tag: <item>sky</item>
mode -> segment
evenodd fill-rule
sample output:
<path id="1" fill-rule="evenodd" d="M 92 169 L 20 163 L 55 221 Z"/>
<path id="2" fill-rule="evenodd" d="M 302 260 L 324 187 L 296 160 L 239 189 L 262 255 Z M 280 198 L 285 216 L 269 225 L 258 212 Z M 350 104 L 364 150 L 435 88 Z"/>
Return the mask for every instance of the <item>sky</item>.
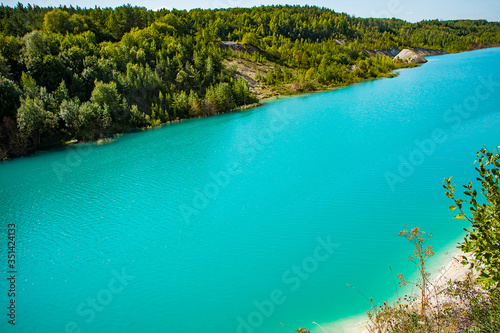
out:
<path id="1" fill-rule="evenodd" d="M 287 1 L 271 0 L 103 0 L 99 1 L 95 0 L 20 0 L 24 4 L 32 3 L 44 7 L 48 6 L 55 7 L 61 5 L 87 7 L 114 7 L 129 3 L 134 6 L 140 6 L 150 9 L 169 8 L 184 9 L 205 8 L 250 7 L 264 5 L 280 4 L 301 5 L 315 5 L 321 7 L 325 7 L 359 17 L 383 17 L 387 18 L 396 17 L 411 22 L 416 22 L 425 19 L 439 19 L 443 20 L 458 19 L 485 19 L 489 21 L 500 21 L 500 0 L 291 0 Z M 15 6 L 19 0 L 1 0 L 4 5 Z"/>

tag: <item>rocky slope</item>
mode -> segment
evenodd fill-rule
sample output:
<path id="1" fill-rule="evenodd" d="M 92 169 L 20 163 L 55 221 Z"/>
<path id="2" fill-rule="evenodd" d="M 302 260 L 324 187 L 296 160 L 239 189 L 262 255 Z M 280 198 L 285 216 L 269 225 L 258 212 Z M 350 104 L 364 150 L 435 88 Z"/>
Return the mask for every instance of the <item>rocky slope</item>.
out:
<path id="1" fill-rule="evenodd" d="M 418 47 L 414 47 L 416 48 L 413 48 L 416 53 L 422 56 L 427 56 L 440 55 L 447 54 L 447 52 L 441 49 L 427 49 Z"/>
<path id="2" fill-rule="evenodd" d="M 395 60 L 399 60 L 404 62 L 421 64 L 422 63 L 426 63 L 427 61 L 423 56 L 410 49 L 404 49 L 394 57 Z"/>
<path id="3" fill-rule="evenodd" d="M 366 49 L 365 54 L 369 56 L 376 56 L 378 55 L 390 57 L 394 57 L 403 51 L 398 48 L 394 47 L 393 48 L 381 50 L 367 50 Z M 416 54 L 421 56 L 423 57 L 427 56 L 447 54 L 447 52 L 441 49 L 428 49 L 417 47 L 413 48 L 413 50 Z"/>

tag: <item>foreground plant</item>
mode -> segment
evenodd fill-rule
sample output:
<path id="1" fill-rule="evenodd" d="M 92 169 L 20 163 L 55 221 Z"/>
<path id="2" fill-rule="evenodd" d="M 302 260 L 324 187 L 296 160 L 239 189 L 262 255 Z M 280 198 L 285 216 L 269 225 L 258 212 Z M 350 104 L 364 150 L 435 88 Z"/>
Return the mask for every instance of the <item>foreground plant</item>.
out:
<path id="1" fill-rule="evenodd" d="M 372 310 L 367 313 L 371 323 L 370 328 L 372 332 L 421 332 L 427 325 L 427 318 L 428 290 L 430 283 L 429 278 L 431 274 L 427 271 L 426 264 L 427 260 L 435 254 L 432 250 L 432 246 L 425 247 L 425 245 L 432 235 L 432 233 L 427 234 L 418 227 L 408 230 L 405 223 L 404 228 L 398 235 L 405 237 L 414 247 L 413 255 L 408 258 L 415 264 L 419 274 L 419 278 L 413 282 L 405 279 L 401 273 L 397 275 L 400 280 L 399 287 L 404 286 L 409 283 L 416 285 L 421 290 L 420 301 L 420 311 L 418 312 L 413 310 L 416 298 L 411 296 L 405 296 L 402 301 L 401 297 L 396 304 L 390 304 L 384 301 L 383 305 L 375 305 L 372 299 Z"/>
<path id="2" fill-rule="evenodd" d="M 297 328 L 296 331 L 296 333 L 310 333 L 310 330 L 305 328 Z"/>
<path id="3" fill-rule="evenodd" d="M 459 213 L 454 218 L 467 219 L 471 224 L 470 230 L 464 229 L 466 232 L 465 241 L 458 246 L 462 251 L 472 253 L 474 257 L 471 259 L 463 258 L 463 264 L 470 264 L 472 268 L 476 267 L 480 268 L 481 273 L 478 280 L 482 283 L 484 287 L 499 292 L 500 270 L 500 193 L 499 189 L 500 171 L 500 155 L 497 148 L 491 152 L 484 148 L 477 153 L 478 160 L 474 163 L 480 164 L 474 169 L 479 173 L 479 177 L 475 179 L 480 182 L 482 187 L 481 190 L 482 197 L 478 199 L 478 192 L 474 189 L 471 182 L 467 185 L 462 185 L 465 189 L 464 194 L 469 200 L 463 200 L 455 198 L 455 185 L 451 185 L 451 178 L 445 179 L 443 187 L 447 190 L 446 195 L 454 201 L 456 206 L 449 206 L 450 210 L 458 209 Z M 464 201 L 470 210 L 471 216 L 468 216 L 465 212 Z"/>
<path id="4" fill-rule="evenodd" d="M 455 185 L 451 185 L 451 178 L 445 179 L 443 187 L 447 190 L 446 195 L 454 201 L 456 205 L 448 208 L 459 211 L 455 218 L 468 220 L 471 224 L 470 230 L 464 229 L 466 233 L 464 241 L 458 247 L 464 251 L 472 254 L 471 258 L 462 257 L 462 263 L 471 264 L 469 272 L 463 281 L 453 281 L 442 290 L 433 292 L 432 296 L 428 294 L 429 275 L 425 267 L 426 260 L 433 255 L 432 247 L 424 248 L 424 244 L 432 235 L 415 228 L 410 231 L 405 228 L 400 234 L 408 239 L 415 246 L 414 255 L 409 258 L 416 263 L 421 276 L 417 283 L 422 291 L 419 308 L 414 298 L 405 297 L 406 304 L 401 305 L 401 299 L 392 305 L 385 301 L 383 305 L 374 306 L 368 313 L 369 320 L 368 327 L 369 332 L 377 333 L 390 332 L 462 332 L 473 333 L 477 332 L 496 333 L 500 332 L 500 245 L 500 193 L 499 188 L 500 170 L 500 155 L 497 149 L 491 152 L 484 148 L 477 153 L 478 170 L 482 197 L 478 200 L 478 193 L 470 183 L 464 186 L 468 201 L 455 198 Z M 471 216 L 465 214 L 464 202 L 468 205 Z M 408 282 L 400 275 L 400 286 Z M 474 277 L 474 269 L 480 272 L 479 278 Z"/>
<path id="5" fill-rule="evenodd" d="M 432 233 L 427 234 L 423 231 L 416 227 L 409 231 L 404 224 L 405 229 L 399 233 L 399 236 L 403 236 L 415 247 L 414 251 L 414 255 L 409 257 L 409 260 L 415 263 L 421 277 L 414 283 L 421 291 L 421 320 L 425 322 L 425 310 L 427 303 L 427 290 L 430 283 L 429 278 L 431 274 L 426 269 L 425 264 L 430 257 L 435 256 L 431 246 L 424 248 L 425 243 L 433 236 Z M 398 276 L 400 280 L 400 287 L 405 286 L 409 281 L 405 279 L 401 273 Z"/>
<path id="6" fill-rule="evenodd" d="M 471 273 L 467 278 L 462 281 L 456 281 L 452 283 L 450 287 L 446 289 L 444 293 L 456 302 L 449 302 L 444 309 L 445 318 L 447 327 L 453 327 L 455 332 L 469 332 L 496 333 L 500 332 L 500 300 L 492 296 L 491 292 L 483 289 L 483 285 L 473 278 Z"/>

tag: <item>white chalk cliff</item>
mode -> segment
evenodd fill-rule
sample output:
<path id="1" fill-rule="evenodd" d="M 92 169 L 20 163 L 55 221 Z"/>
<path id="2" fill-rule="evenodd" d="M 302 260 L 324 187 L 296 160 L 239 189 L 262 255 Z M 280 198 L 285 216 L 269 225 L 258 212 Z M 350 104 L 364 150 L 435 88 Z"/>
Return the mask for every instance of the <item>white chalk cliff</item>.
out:
<path id="1" fill-rule="evenodd" d="M 394 59 L 398 60 L 398 59 L 404 62 L 413 63 L 426 63 L 427 61 L 425 58 L 414 51 L 409 49 L 403 49 L 400 53 L 395 56 Z"/>

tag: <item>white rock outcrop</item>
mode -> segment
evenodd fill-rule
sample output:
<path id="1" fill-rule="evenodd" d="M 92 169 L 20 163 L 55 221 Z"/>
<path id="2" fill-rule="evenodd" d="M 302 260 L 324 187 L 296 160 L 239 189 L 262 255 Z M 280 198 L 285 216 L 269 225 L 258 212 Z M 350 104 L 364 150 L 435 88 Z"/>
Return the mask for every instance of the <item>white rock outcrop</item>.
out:
<path id="1" fill-rule="evenodd" d="M 395 56 L 394 59 L 398 60 L 398 59 L 404 62 L 413 63 L 426 63 L 427 61 L 425 58 L 414 51 L 409 49 L 403 49 L 400 53 Z"/>

